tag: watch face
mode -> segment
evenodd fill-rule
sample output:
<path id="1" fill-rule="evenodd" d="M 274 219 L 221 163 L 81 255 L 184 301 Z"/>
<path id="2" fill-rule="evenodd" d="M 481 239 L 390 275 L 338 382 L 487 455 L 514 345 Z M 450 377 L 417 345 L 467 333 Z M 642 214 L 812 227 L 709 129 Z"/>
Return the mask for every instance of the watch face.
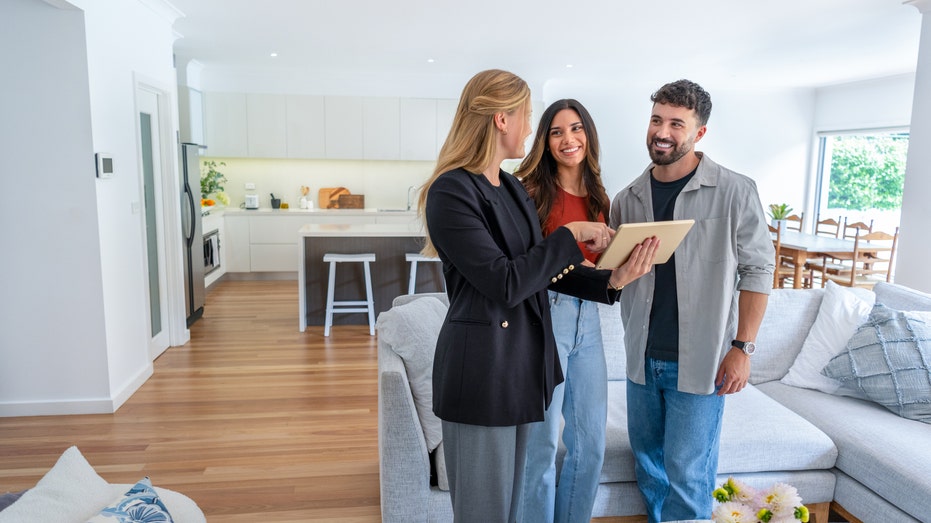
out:
<path id="1" fill-rule="evenodd" d="M 743 348 L 743 350 L 746 354 L 750 355 L 754 354 L 755 350 L 756 350 L 755 343 L 753 342 L 746 342 Z"/>

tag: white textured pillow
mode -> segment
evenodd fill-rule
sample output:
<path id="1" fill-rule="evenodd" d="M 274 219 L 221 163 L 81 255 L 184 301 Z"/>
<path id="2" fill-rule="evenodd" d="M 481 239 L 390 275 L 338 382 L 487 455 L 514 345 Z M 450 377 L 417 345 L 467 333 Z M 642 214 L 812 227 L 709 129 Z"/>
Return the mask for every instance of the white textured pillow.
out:
<path id="1" fill-rule="evenodd" d="M 432 375 L 434 355 L 439 332 L 445 318 L 447 308 L 445 304 L 433 297 L 422 297 L 405 304 L 393 307 L 379 315 L 377 322 L 379 339 L 388 345 L 403 361 L 411 387 L 411 391 L 427 445 L 428 451 L 433 451 L 442 440 L 442 425 L 438 417 L 433 413 L 432 388 Z"/>
<path id="2" fill-rule="evenodd" d="M 86 521 L 95 515 L 111 501 L 111 489 L 108 483 L 98 475 L 76 447 L 72 446 L 65 451 L 57 462 L 33 488 L 29 490 L 18 500 L 0 513 L 0 523 L 39 523 L 77 521 Z"/>
<path id="3" fill-rule="evenodd" d="M 822 370 L 832 358 L 844 350 L 848 341 L 862 324 L 866 321 L 872 309 L 875 298 L 872 294 L 866 294 L 873 299 L 863 299 L 853 292 L 829 281 L 816 319 L 795 361 L 781 382 L 788 385 L 817 390 L 832 394 L 836 393 L 841 386 L 841 382 L 821 374 Z"/>

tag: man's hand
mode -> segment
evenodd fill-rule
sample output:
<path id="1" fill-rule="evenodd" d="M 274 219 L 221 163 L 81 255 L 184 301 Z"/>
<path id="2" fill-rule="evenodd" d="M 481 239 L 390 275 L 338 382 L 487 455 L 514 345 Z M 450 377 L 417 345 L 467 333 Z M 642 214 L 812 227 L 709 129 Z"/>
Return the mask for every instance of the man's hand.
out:
<path id="1" fill-rule="evenodd" d="M 749 356 L 739 349 L 732 347 L 725 356 L 719 368 L 715 381 L 715 385 L 720 387 L 716 395 L 723 395 L 736 393 L 743 389 L 746 385 L 749 378 L 751 365 Z"/>

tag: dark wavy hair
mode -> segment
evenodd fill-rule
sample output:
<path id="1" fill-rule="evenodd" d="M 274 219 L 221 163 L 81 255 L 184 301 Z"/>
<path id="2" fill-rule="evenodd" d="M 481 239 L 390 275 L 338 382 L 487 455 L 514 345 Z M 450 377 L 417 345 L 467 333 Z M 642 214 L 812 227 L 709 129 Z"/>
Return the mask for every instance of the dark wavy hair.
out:
<path id="1" fill-rule="evenodd" d="M 602 182 L 599 160 L 600 149 L 597 131 L 589 113 L 581 103 L 574 99 L 562 99 L 551 104 L 544 112 L 540 120 L 531 150 L 515 172 L 515 176 L 521 179 L 528 192 L 534 200 L 541 226 L 545 226 L 558 191 L 556 162 L 549 150 L 548 139 L 549 131 L 556 114 L 565 109 L 572 109 L 579 115 L 586 134 L 586 148 L 585 159 L 581 166 L 583 182 L 589 195 L 587 200 L 589 221 L 596 221 L 600 212 L 605 221 L 609 213 L 610 202 Z"/>
<path id="2" fill-rule="evenodd" d="M 701 86 L 694 82 L 684 79 L 666 84 L 650 96 L 651 102 L 688 108 L 695 111 L 699 121 L 699 126 L 705 126 L 710 118 L 712 104 L 710 96 Z"/>

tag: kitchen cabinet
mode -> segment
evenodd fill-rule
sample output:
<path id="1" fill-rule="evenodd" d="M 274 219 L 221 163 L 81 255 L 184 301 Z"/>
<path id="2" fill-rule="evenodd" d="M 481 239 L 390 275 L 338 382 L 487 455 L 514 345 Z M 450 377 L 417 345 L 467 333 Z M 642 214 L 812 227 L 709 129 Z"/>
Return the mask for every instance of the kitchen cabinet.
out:
<path id="1" fill-rule="evenodd" d="M 400 99 L 400 118 L 399 122 L 400 138 L 400 160 L 422 160 L 429 161 L 436 160 L 438 151 L 437 144 L 437 99 L 408 99 Z"/>
<path id="2" fill-rule="evenodd" d="M 363 158 L 369 160 L 396 160 L 400 158 L 400 138 L 399 134 L 400 102 L 398 98 L 371 98 L 363 98 Z"/>
<path id="3" fill-rule="evenodd" d="M 324 158 L 326 154 L 325 97 L 310 95 L 286 95 L 286 126 L 287 158 Z"/>
<path id="4" fill-rule="evenodd" d="M 225 258 L 222 262 L 226 267 L 226 272 L 251 273 L 250 248 L 250 234 L 249 217 L 242 212 L 228 212 L 224 213 Z"/>
<path id="5" fill-rule="evenodd" d="M 448 99 L 438 99 L 436 102 L 436 122 L 435 126 L 436 138 L 436 156 L 439 152 L 445 142 L 449 133 L 455 114 L 458 104 L 458 100 Z"/>
<path id="6" fill-rule="evenodd" d="M 262 158 L 282 158 L 287 157 L 287 98 L 281 95 L 261 94 L 246 94 L 247 121 L 247 149 L 249 157 Z"/>
<path id="7" fill-rule="evenodd" d="M 202 145 L 206 144 L 204 127 L 205 123 L 203 95 L 200 91 L 186 86 L 179 86 L 178 91 L 179 117 L 179 131 L 181 141 L 187 143 L 194 143 Z"/>
<path id="8" fill-rule="evenodd" d="M 332 159 L 362 159 L 364 154 L 363 133 L 363 99 L 359 97 L 334 97 L 326 96 L 325 101 L 325 139 L 326 157 Z"/>
<path id="9" fill-rule="evenodd" d="M 247 98 L 245 94 L 239 93 L 225 93 L 213 92 L 208 94 L 205 100 L 206 128 L 205 140 L 208 146 L 205 156 L 222 157 L 248 157 L 247 104 Z"/>

